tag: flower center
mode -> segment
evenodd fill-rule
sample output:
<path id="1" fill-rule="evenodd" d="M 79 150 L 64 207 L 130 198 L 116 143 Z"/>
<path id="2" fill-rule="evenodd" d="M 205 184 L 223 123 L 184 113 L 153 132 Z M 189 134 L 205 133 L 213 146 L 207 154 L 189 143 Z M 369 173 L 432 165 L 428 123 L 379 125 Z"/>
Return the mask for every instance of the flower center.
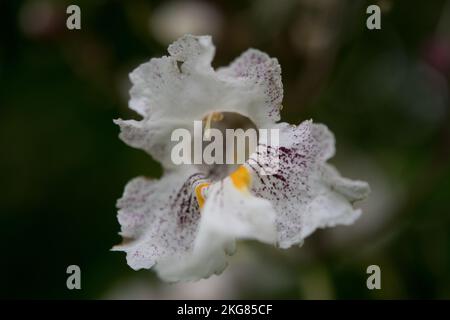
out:
<path id="1" fill-rule="evenodd" d="M 256 151 L 259 134 L 256 126 L 249 118 L 234 112 L 213 112 L 208 114 L 202 119 L 203 129 L 203 141 L 202 145 L 203 157 L 208 156 L 213 157 L 215 161 L 204 161 L 200 166 L 201 170 L 206 173 L 208 177 L 214 181 L 221 180 L 239 168 L 239 166 L 246 162 L 252 153 Z"/>

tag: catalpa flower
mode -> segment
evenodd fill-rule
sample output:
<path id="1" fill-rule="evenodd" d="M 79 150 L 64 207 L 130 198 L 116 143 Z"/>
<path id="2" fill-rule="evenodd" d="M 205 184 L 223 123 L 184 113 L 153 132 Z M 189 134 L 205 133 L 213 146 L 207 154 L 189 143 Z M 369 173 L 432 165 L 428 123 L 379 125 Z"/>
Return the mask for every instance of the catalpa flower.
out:
<path id="1" fill-rule="evenodd" d="M 283 92 L 280 67 L 277 60 L 258 50 L 249 49 L 227 67 L 214 70 L 211 65 L 215 50 L 210 37 L 186 35 L 168 47 L 169 56 L 153 59 L 141 65 L 129 75 L 132 82 L 130 108 L 142 116 L 142 120 L 115 120 L 121 129 L 120 138 L 130 146 L 143 149 L 162 164 L 165 174 L 158 180 L 139 177 L 129 182 L 118 204 L 118 217 L 124 242 L 113 249 L 126 252 L 128 264 L 134 269 L 147 269 L 153 267 L 161 278 L 168 281 L 195 280 L 221 273 L 227 265 L 227 256 L 234 253 L 236 239 L 253 239 L 284 248 L 303 243 L 303 239 L 319 228 L 352 224 L 362 212 L 352 206 L 355 201 L 365 198 L 370 190 L 367 183 L 344 178 L 332 167 L 325 162 L 334 155 L 334 137 L 326 126 L 306 121 L 297 126 L 279 122 Z M 222 165 L 174 164 L 171 160 L 171 133 L 178 128 L 191 128 L 194 121 L 207 119 L 208 126 L 214 117 L 221 124 L 216 127 L 239 126 L 279 130 L 279 144 L 274 144 L 260 136 L 259 147 L 251 152 L 246 162 L 238 166 Z M 264 174 L 263 167 L 271 163 L 276 155 L 278 168 L 273 174 Z"/>

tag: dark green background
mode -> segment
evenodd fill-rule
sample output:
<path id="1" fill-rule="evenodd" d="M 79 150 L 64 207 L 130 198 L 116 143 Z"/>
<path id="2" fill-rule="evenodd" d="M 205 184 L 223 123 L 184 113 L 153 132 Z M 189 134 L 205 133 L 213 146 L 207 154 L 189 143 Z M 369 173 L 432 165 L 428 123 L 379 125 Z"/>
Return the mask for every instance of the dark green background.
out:
<path id="1" fill-rule="evenodd" d="M 348 236 L 358 228 L 358 224 L 341 230 L 350 239 L 335 246 L 329 230 L 321 231 L 307 239 L 303 247 L 282 251 L 258 244 L 244 244 L 246 250 L 258 257 L 261 269 L 235 284 L 233 298 L 450 298 L 450 129 L 448 95 L 450 68 L 450 4 L 445 1 L 223 1 L 210 2 L 222 17 L 221 33 L 214 40 L 217 47 L 215 66 L 225 65 L 248 47 L 258 48 L 279 59 L 282 68 L 285 93 L 283 120 L 295 123 L 310 118 L 328 125 L 337 137 L 337 157 L 333 162 L 348 176 L 369 181 L 373 188 L 372 201 L 365 205 L 379 226 L 373 231 Z M 127 146 L 118 139 L 118 130 L 111 119 L 136 117 L 127 107 L 128 73 L 144 60 L 165 54 L 167 44 L 160 42 L 149 30 L 148 25 L 153 13 L 165 3 L 158 1 L 49 1 L 52 12 L 48 25 L 34 32 L 23 27 L 23 14 L 32 1 L 1 1 L 0 10 L 0 298 L 103 298 L 119 284 L 134 281 L 151 290 L 166 287 L 149 271 L 134 272 L 126 265 L 124 254 L 108 251 L 119 240 L 115 204 L 128 180 L 139 175 L 158 177 L 161 173 L 160 165 L 143 152 Z M 383 9 L 381 30 L 369 31 L 365 26 L 366 6 L 378 2 Z M 68 4 L 79 4 L 82 12 L 82 30 L 70 31 L 65 28 L 65 9 Z M 82 291 L 69 291 L 66 287 L 66 267 L 71 264 L 80 265 L 82 272 Z M 376 264 L 382 268 L 382 290 L 369 291 L 366 287 L 366 266 Z M 41 18 L 36 0 L 35 13 L 29 20 Z M 314 47 L 314 41 L 329 40 L 324 46 Z M 389 213 L 384 212 L 383 201 L 389 201 Z M 357 169 L 361 163 L 369 163 L 365 170 Z M 232 263 L 226 273 L 240 265 Z M 328 289 L 323 293 L 321 283 Z"/>

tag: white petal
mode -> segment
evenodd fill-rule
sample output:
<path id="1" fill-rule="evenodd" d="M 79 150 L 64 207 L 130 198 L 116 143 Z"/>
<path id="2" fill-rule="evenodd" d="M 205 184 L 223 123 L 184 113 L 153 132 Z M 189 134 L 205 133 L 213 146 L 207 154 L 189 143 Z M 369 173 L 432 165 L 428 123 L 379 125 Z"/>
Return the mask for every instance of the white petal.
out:
<path id="1" fill-rule="evenodd" d="M 121 128 L 120 138 L 131 146 L 145 150 L 167 168 L 175 167 L 170 158 L 171 143 L 170 136 L 175 128 L 193 128 L 193 120 L 200 120 L 213 111 L 235 112 L 251 119 L 259 128 L 270 128 L 278 118 L 282 97 L 281 71 L 277 60 L 269 57 L 265 54 L 256 50 L 249 50 L 240 57 L 229 67 L 216 72 L 210 67 L 215 49 L 209 36 L 196 37 L 188 35 L 181 38 L 168 47 L 170 56 L 154 59 L 141 65 L 129 75 L 132 82 L 130 107 L 144 117 L 141 121 L 116 119 Z"/>
<path id="2" fill-rule="evenodd" d="M 178 257 L 176 256 L 172 256 L 161 259 L 155 267 L 159 277 L 164 280 L 169 282 L 186 281 L 196 281 L 205 278 L 207 278 L 214 274 L 221 274 L 228 264 L 227 259 L 227 253 L 225 249 L 217 246 L 212 246 L 214 250 L 204 251 L 191 251 L 187 254 Z M 215 239 L 215 242 L 220 241 Z M 233 245 L 229 243 L 228 245 Z"/>
<path id="3" fill-rule="evenodd" d="M 120 126 L 121 132 L 119 136 L 124 142 L 133 147 L 144 150 L 151 155 L 157 160 L 166 168 L 171 169 L 175 168 L 175 166 L 172 162 L 171 157 L 171 150 L 178 141 L 171 141 L 171 135 L 174 128 L 185 128 L 189 130 L 192 128 L 187 128 L 186 123 L 182 120 L 177 120 L 176 117 L 173 121 L 169 119 L 157 121 L 150 121 L 140 120 L 142 121 L 117 119 L 113 122 Z"/>
<path id="4" fill-rule="evenodd" d="M 300 235 L 301 240 L 313 233 L 317 228 L 332 227 L 339 225 L 348 225 L 353 223 L 361 214 L 361 210 L 353 208 L 352 202 L 366 198 L 370 189 L 366 182 L 347 179 L 340 176 L 338 171 L 325 163 L 320 169 L 313 183 L 316 194 L 305 211 L 303 226 Z M 299 243 L 297 239 L 291 239 L 292 244 Z"/>
<path id="5" fill-rule="evenodd" d="M 366 196 L 369 189 L 367 183 L 358 181 L 353 181 L 341 177 L 325 163 L 334 153 L 334 138 L 330 131 L 323 125 L 317 125 L 309 121 L 305 121 L 297 127 L 284 124 L 279 124 L 281 146 L 267 149 L 271 152 L 255 154 L 249 159 L 248 164 L 253 170 L 254 182 L 252 189 L 255 195 L 271 201 L 277 213 L 277 220 L 278 242 L 279 246 L 285 248 L 298 243 L 318 228 L 340 224 L 348 224 L 353 222 L 361 212 L 352 208 L 352 202 Z M 274 155 L 273 148 L 277 152 L 279 159 L 279 171 L 272 175 L 261 175 L 260 170 L 263 165 L 271 162 Z"/>
<path id="6" fill-rule="evenodd" d="M 211 63 L 215 53 L 215 49 L 210 36 L 199 36 L 187 35 L 182 37 L 169 46 L 168 50 L 171 56 L 177 61 L 183 62 L 181 66 L 182 72 L 187 73 L 192 71 L 196 71 L 201 73 L 205 71 L 212 71 Z"/>
<path id="7" fill-rule="evenodd" d="M 195 238 L 200 217 L 199 207 L 192 190 L 193 184 L 202 179 L 200 175 L 187 171 L 166 174 L 159 180 L 150 180 L 140 177 L 129 182 L 125 189 L 124 195 L 118 202 L 118 219 L 121 225 L 121 233 L 125 239 L 124 244 L 116 246 L 113 250 L 126 251 L 128 264 L 134 269 L 149 268 L 163 258 L 182 256 L 191 249 Z"/>
<path id="8" fill-rule="evenodd" d="M 370 192 L 370 188 L 366 182 L 357 180 L 351 180 L 340 176 L 340 175 L 336 168 L 328 164 L 323 167 L 323 178 L 327 183 L 330 188 L 336 190 L 345 197 L 348 201 L 352 202 L 366 198 Z"/>
<path id="9" fill-rule="evenodd" d="M 197 280 L 221 273 L 227 267 L 227 255 L 234 253 L 235 239 L 253 239 L 272 244 L 276 243 L 276 236 L 275 213 L 270 202 L 253 196 L 248 192 L 238 191 L 229 178 L 224 180 L 213 184 L 208 191 L 207 199 L 201 213 L 201 218 L 196 239 L 192 250 L 189 255 L 183 256 L 182 260 L 173 258 L 161 260 L 155 267 L 160 277 L 168 281 L 189 280 Z"/>
<path id="10" fill-rule="evenodd" d="M 199 228 L 199 234 L 196 240 L 196 248 L 201 248 L 208 245 L 210 238 L 219 237 L 232 239 L 236 238 L 243 239 L 253 239 L 268 243 L 275 243 L 276 239 L 275 220 L 275 214 L 272 206 L 269 201 L 251 195 L 251 193 L 237 189 L 228 177 L 224 181 L 214 184 L 208 192 L 208 197 L 202 212 L 202 219 Z"/>
<path id="11" fill-rule="evenodd" d="M 280 121 L 280 112 L 283 95 L 283 89 L 281 77 L 281 68 L 276 58 L 270 58 L 267 54 L 255 49 L 249 49 L 236 59 L 227 67 L 219 69 L 218 73 L 226 77 L 235 78 L 246 85 L 243 86 L 254 89 L 262 99 L 259 103 L 252 104 L 252 109 L 248 113 L 252 115 L 251 119 L 257 124 L 261 124 L 260 127 L 264 128 L 263 123 L 267 123 L 267 117 L 274 122 Z"/>

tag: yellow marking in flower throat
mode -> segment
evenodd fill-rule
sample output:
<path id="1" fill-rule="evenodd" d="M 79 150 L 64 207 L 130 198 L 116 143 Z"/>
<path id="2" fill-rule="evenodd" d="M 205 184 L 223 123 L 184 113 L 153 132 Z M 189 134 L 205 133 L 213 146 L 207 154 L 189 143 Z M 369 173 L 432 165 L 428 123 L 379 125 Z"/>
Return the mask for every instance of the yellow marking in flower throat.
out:
<path id="1" fill-rule="evenodd" d="M 248 170 L 245 166 L 241 165 L 237 170 L 230 174 L 230 178 L 236 188 L 241 191 L 248 191 L 251 184 L 251 176 Z M 203 189 L 210 186 L 209 182 L 199 183 L 195 188 L 195 194 L 200 208 L 204 207 L 205 199 L 203 193 Z"/>
<path id="2" fill-rule="evenodd" d="M 195 192 L 198 204 L 199 204 L 200 208 L 202 208 L 204 204 L 205 200 L 205 199 L 202 193 L 203 189 L 209 186 L 210 184 L 205 182 L 200 184 L 195 187 Z"/>
<path id="3" fill-rule="evenodd" d="M 248 169 L 241 165 L 237 170 L 230 174 L 230 177 L 235 187 L 241 191 L 248 190 L 251 184 L 251 177 L 249 172 Z"/>

